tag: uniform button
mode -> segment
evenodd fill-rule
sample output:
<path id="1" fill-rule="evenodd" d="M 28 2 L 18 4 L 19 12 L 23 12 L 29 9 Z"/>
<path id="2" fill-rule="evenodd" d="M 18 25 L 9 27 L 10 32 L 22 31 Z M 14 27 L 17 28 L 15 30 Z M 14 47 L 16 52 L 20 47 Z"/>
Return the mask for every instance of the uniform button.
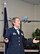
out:
<path id="1" fill-rule="evenodd" d="M 21 40 L 17 41 L 20 42 L 20 41 Z"/>
<path id="2" fill-rule="evenodd" d="M 19 45 L 20 47 L 20 44 Z"/>
<path id="3" fill-rule="evenodd" d="M 20 37 L 17 38 L 20 39 Z"/>

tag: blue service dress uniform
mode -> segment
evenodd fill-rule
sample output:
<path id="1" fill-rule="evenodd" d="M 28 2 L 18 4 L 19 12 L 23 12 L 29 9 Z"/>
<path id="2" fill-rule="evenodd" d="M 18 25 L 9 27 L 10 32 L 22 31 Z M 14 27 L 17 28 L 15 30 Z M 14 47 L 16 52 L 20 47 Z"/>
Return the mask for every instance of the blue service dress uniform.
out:
<path id="1" fill-rule="evenodd" d="M 4 37 L 9 39 L 9 42 L 7 50 L 7 54 L 25 54 L 24 51 L 24 46 L 23 45 L 28 42 L 26 41 L 25 41 L 23 33 L 19 28 L 19 33 L 20 31 L 19 35 L 14 27 L 13 27 L 11 28 L 10 28 L 7 30 L 6 37 Z M 30 42 L 30 41 L 29 40 L 29 42 Z M 31 42 L 32 44 L 32 41 Z"/>

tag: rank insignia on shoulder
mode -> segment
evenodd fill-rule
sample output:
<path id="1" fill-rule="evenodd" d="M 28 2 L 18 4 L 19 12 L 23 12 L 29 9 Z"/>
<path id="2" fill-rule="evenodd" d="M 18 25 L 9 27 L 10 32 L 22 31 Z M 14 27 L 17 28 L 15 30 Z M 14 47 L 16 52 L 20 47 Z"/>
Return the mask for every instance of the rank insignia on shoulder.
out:
<path id="1" fill-rule="evenodd" d="M 14 35 L 16 35 L 15 31 L 13 34 Z"/>

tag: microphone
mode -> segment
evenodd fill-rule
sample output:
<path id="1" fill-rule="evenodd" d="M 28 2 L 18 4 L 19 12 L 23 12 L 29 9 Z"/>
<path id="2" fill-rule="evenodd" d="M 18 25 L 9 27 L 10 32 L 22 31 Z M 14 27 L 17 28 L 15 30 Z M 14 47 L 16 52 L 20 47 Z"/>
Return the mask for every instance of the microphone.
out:
<path id="1" fill-rule="evenodd" d="M 28 22 L 28 16 L 24 16 L 22 17 L 21 18 L 21 22 L 25 22 L 24 23 Z"/>

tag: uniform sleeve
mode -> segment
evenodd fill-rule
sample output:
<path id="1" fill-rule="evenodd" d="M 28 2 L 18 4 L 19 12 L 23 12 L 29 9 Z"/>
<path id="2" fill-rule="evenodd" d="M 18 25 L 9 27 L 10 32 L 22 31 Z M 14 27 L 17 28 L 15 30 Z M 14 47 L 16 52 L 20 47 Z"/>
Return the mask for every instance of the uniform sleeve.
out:
<path id="1" fill-rule="evenodd" d="M 32 45 L 33 43 L 33 39 L 28 39 L 27 42 L 27 44 Z"/>
<path id="2" fill-rule="evenodd" d="M 34 40 L 30 39 L 29 40 L 25 38 L 24 37 L 23 35 L 23 44 L 24 46 L 28 45 L 32 45 L 33 41 Z"/>
<path id="3" fill-rule="evenodd" d="M 34 44 L 33 43 L 33 39 L 26 39 L 24 36 L 23 30 L 22 32 L 21 30 L 22 34 L 21 33 L 22 37 L 23 46 L 30 45 Z"/>

